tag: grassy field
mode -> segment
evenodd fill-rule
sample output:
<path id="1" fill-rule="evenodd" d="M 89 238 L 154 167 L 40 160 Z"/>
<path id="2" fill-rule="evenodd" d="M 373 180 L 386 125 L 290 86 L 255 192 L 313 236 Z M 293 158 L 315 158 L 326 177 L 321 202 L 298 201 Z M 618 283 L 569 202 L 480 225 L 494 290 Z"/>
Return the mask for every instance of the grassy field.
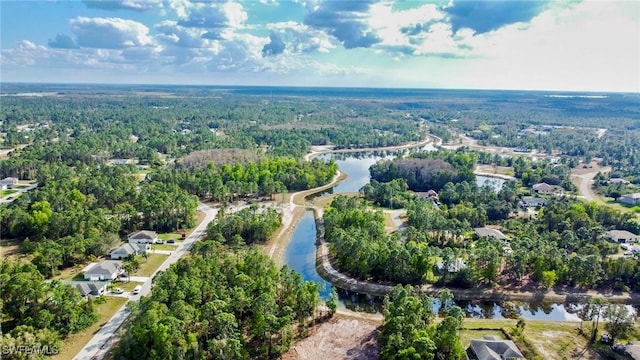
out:
<path id="1" fill-rule="evenodd" d="M 181 239 L 181 234 L 175 232 L 173 233 L 158 234 L 158 239 L 166 241 L 171 239 L 176 240 Z"/>
<path id="2" fill-rule="evenodd" d="M 119 309 L 127 302 L 127 298 L 111 297 L 106 297 L 106 302 L 97 306 L 96 308 L 99 316 L 98 321 L 83 331 L 71 335 L 66 339 L 64 340 L 62 348 L 59 354 L 52 357 L 55 360 L 63 360 L 72 359 L 94 335 L 115 313 Z"/>
<path id="3" fill-rule="evenodd" d="M 150 254 L 145 261 L 144 257 L 140 259 L 140 266 L 138 270 L 133 274 L 136 276 L 142 276 L 149 277 L 166 259 L 169 255 L 157 254 Z"/>
<path id="4" fill-rule="evenodd" d="M 171 251 L 175 250 L 178 245 L 178 241 L 177 240 L 175 244 L 154 244 L 151 246 L 152 250 L 166 250 Z"/>

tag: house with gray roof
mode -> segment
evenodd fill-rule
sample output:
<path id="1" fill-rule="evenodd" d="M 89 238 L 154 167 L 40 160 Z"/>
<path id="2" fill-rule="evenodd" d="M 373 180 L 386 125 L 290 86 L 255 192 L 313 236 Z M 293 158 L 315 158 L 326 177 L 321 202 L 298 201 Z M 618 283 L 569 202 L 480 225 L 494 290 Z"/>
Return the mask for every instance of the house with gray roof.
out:
<path id="1" fill-rule="evenodd" d="M 608 238 L 612 241 L 621 244 L 634 243 L 638 241 L 639 236 L 625 230 L 610 230 L 605 233 Z"/>
<path id="2" fill-rule="evenodd" d="M 84 280 L 94 281 L 115 280 L 122 272 L 122 262 L 117 260 L 105 260 L 99 263 L 93 263 L 83 269 L 84 275 Z"/>
<path id="3" fill-rule="evenodd" d="M 618 198 L 617 201 L 628 205 L 640 205 L 640 193 L 634 193 L 632 194 L 626 194 Z"/>
<path id="4" fill-rule="evenodd" d="M 121 246 L 112 250 L 109 255 L 112 260 L 118 260 L 126 258 L 130 256 L 141 255 L 145 254 L 152 249 L 150 244 L 126 243 Z"/>
<path id="5" fill-rule="evenodd" d="M 484 227 L 480 228 L 474 228 L 475 234 L 479 237 L 491 237 L 495 238 L 499 240 L 505 241 L 508 239 L 507 238 L 500 230 Z"/>
<path id="6" fill-rule="evenodd" d="M 10 189 L 15 185 L 17 185 L 19 181 L 17 178 L 13 177 L 7 177 L 1 180 L 0 181 L 0 188 L 1 190 Z"/>
<path id="7" fill-rule="evenodd" d="M 154 231 L 146 230 L 142 230 L 129 234 L 127 237 L 129 243 L 146 244 L 155 244 L 158 239 L 158 234 Z"/>
<path id="8" fill-rule="evenodd" d="M 534 193 L 541 194 L 552 194 L 558 192 L 562 192 L 562 188 L 557 186 L 555 186 L 545 183 L 537 183 L 532 186 L 532 189 Z"/>
<path id="9" fill-rule="evenodd" d="M 70 281 L 64 283 L 71 286 L 72 286 L 78 290 L 80 294 L 84 299 L 88 299 L 89 296 L 96 296 L 103 295 L 106 291 L 107 285 L 108 287 L 109 282 L 89 282 Z"/>
<path id="10" fill-rule="evenodd" d="M 495 336 L 485 335 L 483 339 L 471 340 L 469 348 L 468 347 L 467 352 L 469 359 L 480 360 L 493 360 L 516 359 L 525 359 L 525 358 L 513 341 L 500 339 Z"/>

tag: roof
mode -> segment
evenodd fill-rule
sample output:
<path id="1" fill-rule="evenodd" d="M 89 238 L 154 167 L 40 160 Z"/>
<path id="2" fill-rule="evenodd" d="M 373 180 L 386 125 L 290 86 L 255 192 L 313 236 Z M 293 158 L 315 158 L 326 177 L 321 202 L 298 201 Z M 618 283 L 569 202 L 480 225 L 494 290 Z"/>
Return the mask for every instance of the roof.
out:
<path id="1" fill-rule="evenodd" d="M 524 359 L 524 357 L 512 340 L 500 340 L 493 336 L 485 336 L 485 338 L 480 340 L 471 340 L 470 344 L 470 348 L 479 360 L 491 360 L 514 359 Z"/>
<path id="2" fill-rule="evenodd" d="M 0 179 L 0 184 L 8 184 L 10 185 L 18 183 L 19 180 L 17 178 L 13 177 L 7 177 L 1 180 Z"/>
<path id="3" fill-rule="evenodd" d="M 630 344 L 626 346 L 626 353 L 630 356 L 635 360 L 640 360 L 640 344 L 634 344 L 637 342 L 631 342 Z"/>
<path id="4" fill-rule="evenodd" d="M 81 281 L 83 282 L 77 281 L 66 281 L 62 283 L 64 283 L 67 285 L 75 287 L 80 293 L 84 297 L 91 294 L 93 292 L 99 292 L 99 290 L 104 288 L 110 282 L 93 282 Z"/>
<path id="5" fill-rule="evenodd" d="M 501 240 L 507 240 L 506 236 L 499 230 L 483 227 L 481 228 L 474 228 L 475 231 L 478 237 L 492 237 Z"/>
<path id="6" fill-rule="evenodd" d="M 118 272 L 122 267 L 122 262 L 114 260 L 105 260 L 87 269 L 85 267 L 85 274 L 96 275 L 105 275 L 110 276 L 113 274 Z"/>
<path id="7" fill-rule="evenodd" d="M 546 183 L 537 183 L 532 186 L 533 190 L 540 190 L 547 191 L 551 191 L 555 189 L 555 187 Z"/>
<path id="8" fill-rule="evenodd" d="M 144 230 L 142 230 L 128 235 L 129 240 L 130 239 L 153 239 L 157 238 L 158 234 L 154 231 Z"/>
<path id="9" fill-rule="evenodd" d="M 621 196 L 623 197 L 635 199 L 640 199 L 640 193 L 633 193 L 631 194 L 627 194 Z"/>
<path id="10" fill-rule="evenodd" d="M 126 243 L 111 251 L 111 253 L 125 253 L 130 255 L 144 250 L 144 246 L 136 243 Z"/>
<path id="11" fill-rule="evenodd" d="M 522 201 L 526 203 L 530 203 L 534 202 L 545 203 L 547 202 L 547 200 L 539 197 L 527 196 L 523 196 Z"/>
<path id="12" fill-rule="evenodd" d="M 625 230 L 610 230 L 605 233 L 610 237 L 616 239 L 625 239 L 634 238 L 638 236 L 626 230 Z"/>

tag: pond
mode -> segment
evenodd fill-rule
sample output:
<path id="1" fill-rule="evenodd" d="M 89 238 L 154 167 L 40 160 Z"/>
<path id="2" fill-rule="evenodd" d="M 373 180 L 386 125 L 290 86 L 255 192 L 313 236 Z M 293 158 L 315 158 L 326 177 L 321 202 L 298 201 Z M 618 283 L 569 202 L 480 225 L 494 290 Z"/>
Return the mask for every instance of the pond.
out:
<path id="1" fill-rule="evenodd" d="M 456 301 L 456 304 L 464 310 L 468 317 L 477 318 L 491 318 L 498 319 L 522 317 L 526 319 L 531 319 L 565 321 L 579 321 L 578 311 L 582 307 L 578 304 L 570 303 L 508 302 L 500 303 L 489 301 Z M 285 259 L 286 264 L 300 273 L 304 280 L 317 282 L 321 284 L 320 296 L 326 301 L 331 291 L 332 285 L 320 277 L 315 268 L 316 250 L 316 224 L 312 211 L 307 211 L 296 226 L 286 250 Z M 333 193 L 356 192 L 370 180 L 368 168 L 380 159 L 393 157 L 396 153 L 371 152 L 367 153 L 323 154 L 318 158 L 327 160 L 332 157 L 338 165 L 340 170 L 348 175 L 347 180 L 322 194 Z M 374 313 L 380 312 L 383 298 L 346 291 L 338 289 L 339 301 L 339 307 L 355 311 Z M 506 180 L 482 176 L 476 176 L 479 185 L 489 185 L 498 191 Z M 433 311 L 437 312 L 441 306 L 438 301 L 434 300 Z M 635 308 L 636 314 L 639 309 Z"/>

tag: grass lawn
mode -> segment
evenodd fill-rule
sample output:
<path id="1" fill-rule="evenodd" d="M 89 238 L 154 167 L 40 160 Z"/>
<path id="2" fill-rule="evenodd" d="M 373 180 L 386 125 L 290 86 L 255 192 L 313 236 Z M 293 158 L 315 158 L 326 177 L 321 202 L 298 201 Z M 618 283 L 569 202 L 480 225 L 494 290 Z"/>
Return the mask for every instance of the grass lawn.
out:
<path id="1" fill-rule="evenodd" d="M 97 311 L 99 316 L 98 321 L 86 329 L 78 333 L 71 335 L 64 340 L 61 352 L 57 355 L 52 357 L 52 359 L 61 360 L 72 359 L 90 340 L 94 335 L 113 315 L 120 308 L 127 302 L 127 298 L 110 297 L 106 297 L 106 302 L 97 306 Z"/>
<path id="2" fill-rule="evenodd" d="M 18 190 L 8 189 L 3 189 L 5 190 L 0 190 L 0 197 L 3 197 L 18 192 Z"/>
<path id="3" fill-rule="evenodd" d="M 153 244 L 151 248 L 153 249 L 151 250 L 163 250 L 174 251 L 176 248 L 178 244 L 177 242 L 174 244 Z"/>
<path id="4" fill-rule="evenodd" d="M 166 259 L 169 255 L 157 254 L 150 254 L 146 260 L 142 257 L 140 257 L 140 266 L 138 270 L 134 274 L 134 276 L 142 276 L 149 277 Z"/>
<path id="5" fill-rule="evenodd" d="M 181 234 L 175 232 L 173 233 L 158 234 L 158 239 L 166 241 L 171 239 L 176 240 L 181 239 Z"/>

